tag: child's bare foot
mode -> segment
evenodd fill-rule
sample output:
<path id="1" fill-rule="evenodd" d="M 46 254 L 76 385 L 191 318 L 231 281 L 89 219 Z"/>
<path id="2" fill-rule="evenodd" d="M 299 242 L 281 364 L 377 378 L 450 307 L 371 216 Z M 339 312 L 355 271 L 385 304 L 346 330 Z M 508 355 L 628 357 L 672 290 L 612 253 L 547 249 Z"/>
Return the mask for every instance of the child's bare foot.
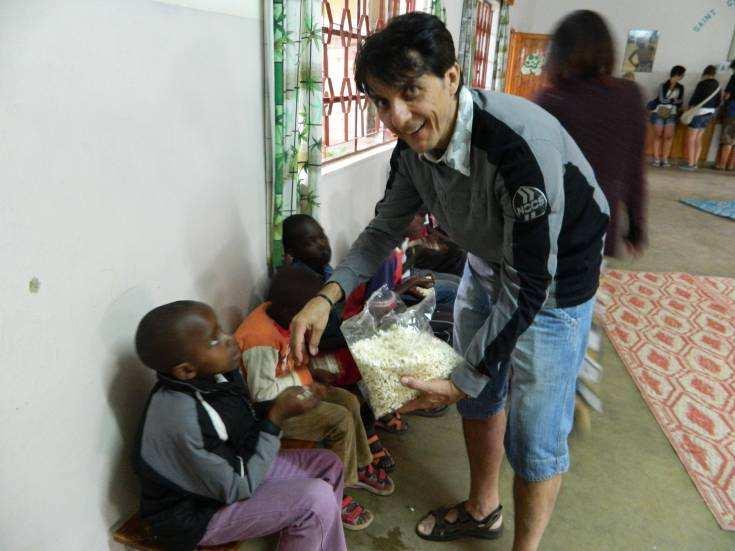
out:
<path id="1" fill-rule="evenodd" d="M 368 527 L 372 522 L 374 518 L 373 514 L 366 509 L 350 496 L 344 496 L 342 501 L 341 514 L 342 522 L 345 529 L 356 531 L 362 530 Z"/>
<path id="2" fill-rule="evenodd" d="M 365 467 L 358 469 L 358 481 L 348 487 L 353 488 L 364 489 L 374 494 L 382 496 L 386 496 L 390 495 L 394 492 L 395 488 L 393 481 L 383 469 L 375 469 L 371 463 Z"/>

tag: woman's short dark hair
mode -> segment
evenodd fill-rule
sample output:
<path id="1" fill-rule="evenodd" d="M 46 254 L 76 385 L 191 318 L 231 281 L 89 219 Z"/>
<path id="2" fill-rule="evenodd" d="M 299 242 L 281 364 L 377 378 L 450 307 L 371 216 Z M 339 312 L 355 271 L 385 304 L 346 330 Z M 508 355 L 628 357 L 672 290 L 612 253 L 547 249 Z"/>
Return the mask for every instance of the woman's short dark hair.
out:
<path id="1" fill-rule="evenodd" d="M 604 19 L 596 12 L 588 10 L 577 10 L 568 15 L 558 23 L 552 35 L 547 62 L 547 70 L 552 81 L 557 81 L 572 77 L 589 78 L 611 75 L 614 65 L 614 51 L 612 38 Z"/>
<path id="2" fill-rule="evenodd" d="M 685 67 L 684 67 L 680 65 L 676 65 L 674 66 L 673 66 L 670 72 L 670 77 L 678 76 L 682 76 L 684 75 L 686 71 Z"/>
<path id="3" fill-rule="evenodd" d="M 716 74 L 717 69 L 715 65 L 707 65 L 702 74 L 704 76 L 715 76 Z"/>
<path id="4" fill-rule="evenodd" d="M 370 94 L 367 78 L 371 77 L 391 87 L 401 87 L 410 81 L 428 73 L 443 78 L 446 73 L 457 61 L 452 36 L 442 21 L 436 17 L 424 12 L 413 12 L 392 18 L 385 28 L 367 37 L 358 50 L 355 62 L 355 79 L 359 92 Z"/>
<path id="5" fill-rule="evenodd" d="M 731 70 L 735 70 L 735 59 L 733 59 L 730 64 L 729 67 Z"/>

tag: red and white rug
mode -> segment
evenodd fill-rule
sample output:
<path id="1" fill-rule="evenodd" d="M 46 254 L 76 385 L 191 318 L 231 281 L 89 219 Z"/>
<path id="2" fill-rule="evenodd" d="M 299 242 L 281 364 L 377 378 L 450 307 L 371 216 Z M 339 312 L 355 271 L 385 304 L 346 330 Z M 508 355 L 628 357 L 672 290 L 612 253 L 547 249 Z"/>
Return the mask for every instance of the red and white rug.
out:
<path id="1" fill-rule="evenodd" d="M 645 400 L 720 526 L 727 530 L 735 530 L 735 279 L 675 273 L 657 273 L 608 270 L 601 282 L 599 298 L 604 308 L 603 323 L 607 333 Z"/>

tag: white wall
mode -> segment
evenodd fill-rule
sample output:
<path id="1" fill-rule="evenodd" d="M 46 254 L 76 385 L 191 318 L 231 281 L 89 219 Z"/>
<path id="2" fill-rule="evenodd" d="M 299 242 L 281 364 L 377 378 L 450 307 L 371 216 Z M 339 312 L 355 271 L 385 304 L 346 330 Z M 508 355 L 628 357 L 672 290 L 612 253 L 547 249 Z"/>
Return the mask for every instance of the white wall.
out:
<path id="1" fill-rule="evenodd" d="M 652 73 L 636 73 L 636 80 L 652 98 L 655 93 L 656 86 L 668 78 L 671 67 L 677 64 L 687 67 L 687 74 L 682 83 L 685 87 L 687 100 L 706 65 L 722 63 L 726 60 L 735 28 L 735 3 L 732 7 L 724 0 L 631 0 L 526 0 L 517 2 L 511 9 L 511 27 L 520 32 L 550 33 L 558 20 L 575 9 L 590 9 L 598 12 L 605 17 L 611 29 L 616 46 L 617 62 L 616 70 L 619 74 L 628 31 L 634 29 L 650 29 L 660 31 L 660 36 Z M 698 32 L 693 29 L 710 10 L 715 10 L 715 14 Z M 731 74 L 729 70 L 718 74 L 723 84 Z"/>
<path id="2" fill-rule="evenodd" d="M 375 205 L 384 195 L 388 172 L 388 164 L 392 150 L 392 146 L 388 145 L 352 158 L 348 162 L 336 161 L 336 165 L 325 165 L 320 183 L 320 205 L 318 213 L 319 219 L 330 239 L 333 251 L 333 265 L 337 264 L 344 256 L 354 240 L 374 215 Z"/>
<path id="3" fill-rule="evenodd" d="M 152 376 L 135 360 L 131 336 L 140 317 L 153 306 L 179 298 L 194 298 L 214 304 L 229 329 L 237 322 L 266 273 L 265 191 L 263 186 L 261 21 L 211 13 L 142 0 L 1 0 L 0 9 L 0 259 L 3 274 L 0 289 L 0 439 L 3 448 L 0 457 L 0 548 L 14 551 L 49 549 L 99 550 L 108 548 L 108 527 L 136 506 L 137 486 L 127 460 L 135 427 Z M 31 277 L 40 279 L 40 292 L 28 292 Z"/>

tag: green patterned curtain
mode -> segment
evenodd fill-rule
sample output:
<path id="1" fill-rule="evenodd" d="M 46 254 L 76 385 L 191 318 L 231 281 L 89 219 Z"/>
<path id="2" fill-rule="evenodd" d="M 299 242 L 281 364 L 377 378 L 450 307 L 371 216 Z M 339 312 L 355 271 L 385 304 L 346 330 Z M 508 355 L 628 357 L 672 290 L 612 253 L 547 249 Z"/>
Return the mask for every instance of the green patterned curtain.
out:
<path id="1" fill-rule="evenodd" d="M 476 45 L 477 5 L 478 0 L 463 0 L 460 27 L 460 33 L 458 53 L 458 59 L 462 72 L 464 85 L 471 87 L 474 79 L 474 54 Z"/>
<path id="2" fill-rule="evenodd" d="M 272 161 L 269 168 L 272 172 L 271 191 L 271 239 L 270 262 L 272 267 L 281 266 L 283 259 L 282 220 L 293 213 L 312 213 L 318 204 L 318 181 L 322 152 L 322 32 L 321 0 L 272 0 L 273 74 L 271 96 L 268 101 L 272 107 L 272 142 L 265 145 L 272 147 Z"/>
<path id="3" fill-rule="evenodd" d="M 504 92 L 508 48 L 510 36 L 509 17 L 509 2 L 506 0 L 501 2 L 501 5 L 499 13 L 498 32 L 494 67 L 493 90 Z"/>
<path id="4" fill-rule="evenodd" d="M 442 21 L 446 23 L 446 11 L 443 5 L 442 0 L 431 0 L 430 13 L 441 19 Z"/>

